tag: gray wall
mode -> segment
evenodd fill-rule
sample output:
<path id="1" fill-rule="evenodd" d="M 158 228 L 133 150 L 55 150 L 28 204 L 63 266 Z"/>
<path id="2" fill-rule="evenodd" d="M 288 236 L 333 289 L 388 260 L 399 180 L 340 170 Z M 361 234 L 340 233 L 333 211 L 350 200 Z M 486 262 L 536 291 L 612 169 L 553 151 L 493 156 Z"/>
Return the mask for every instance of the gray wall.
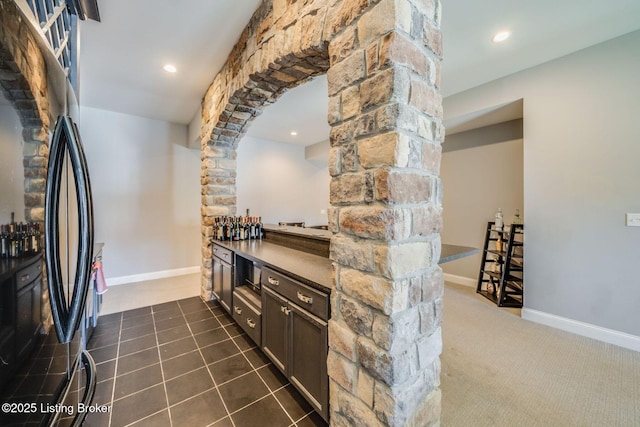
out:
<path id="1" fill-rule="evenodd" d="M 505 223 L 511 224 L 516 208 L 523 214 L 523 139 L 484 145 L 481 140 L 474 138 L 474 131 L 466 132 L 467 141 L 457 138 L 468 148 L 444 152 L 441 164 L 441 176 L 443 187 L 443 229 L 440 240 L 444 243 L 482 248 L 487 222 L 493 220 L 498 207 L 502 207 Z M 481 254 L 468 257 L 441 265 L 445 273 L 469 278 L 468 282 L 477 280 Z M 449 143 L 445 140 L 444 148 Z"/>
<path id="2" fill-rule="evenodd" d="M 9 223 L 11 212 L 15 212 L 15 222 L 24 221 L 25 216 L 24 189 L 23 147 L 22 128 L 20 120 L 14 108 L 0 100 L 0 224 Z"/>
<path id="3" fill-rule="evenodd" d="M 555 315 L 635 335 L 640 334 L 640 228 L 624 227 L 624 212 L 640 212 L 640 80 L 640 31 L 630 34 L 445 99 L 444 108 L 448 117 L 456 117 L 493 105 L 524 98 L 524 190 L 526 246 L 525 251 L 525 307 Z"/>
<path id="4" fill-rule="evenodd" d="M 95 239 L 106 243 L 104 250 L 105 274 L 109 278 L 200 266 L 200 151 L 186 148 L 187 126 L 86 107 L 82 107 L 79 128 L 85 149 L 92 183 L 95 214 Z"/>
<path id="5" fill-rule="evenodd" d="M 317 161 L 305 160 L 305 147 L 259 139 L 246 136 L 239 143 L 237 151 L 237 202 L 238 214 L 243 215 L 248 207 L 252 215 L 262 216 L 264 223 L 276 223 L 280 221 L 305 221 L 307 225 L 320 225 L 327 224 L 326 212 L 320 213 L 329 207 L 329 186 L 330 178 L 326 164 L 322 165 Z"/>

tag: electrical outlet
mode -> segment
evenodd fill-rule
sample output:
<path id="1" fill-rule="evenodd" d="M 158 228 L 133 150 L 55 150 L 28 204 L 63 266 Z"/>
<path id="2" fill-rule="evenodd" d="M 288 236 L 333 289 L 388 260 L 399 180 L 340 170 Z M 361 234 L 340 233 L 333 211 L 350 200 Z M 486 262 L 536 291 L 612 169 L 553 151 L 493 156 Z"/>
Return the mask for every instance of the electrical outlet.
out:
<path id="1" fill-rule="evenodd" d="M 640 213 L 626 213 L 625 218 L 625 225 L 627 226 L 631 226 L 640 227 Z"/>

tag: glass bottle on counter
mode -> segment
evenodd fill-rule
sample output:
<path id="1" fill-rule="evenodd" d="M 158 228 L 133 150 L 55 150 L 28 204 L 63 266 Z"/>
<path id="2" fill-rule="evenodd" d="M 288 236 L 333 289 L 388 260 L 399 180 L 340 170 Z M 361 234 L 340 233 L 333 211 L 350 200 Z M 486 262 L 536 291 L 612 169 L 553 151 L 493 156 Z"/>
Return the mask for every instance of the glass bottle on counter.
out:
<path id="1" fill-rule="evenodd" d="M 10 242 L 8 230 L 6 225 L 2 225 L 1 227 L 0 225 L 0 258 L 8 258 L 10 253 L 9 250 L 9 246 Z"/>

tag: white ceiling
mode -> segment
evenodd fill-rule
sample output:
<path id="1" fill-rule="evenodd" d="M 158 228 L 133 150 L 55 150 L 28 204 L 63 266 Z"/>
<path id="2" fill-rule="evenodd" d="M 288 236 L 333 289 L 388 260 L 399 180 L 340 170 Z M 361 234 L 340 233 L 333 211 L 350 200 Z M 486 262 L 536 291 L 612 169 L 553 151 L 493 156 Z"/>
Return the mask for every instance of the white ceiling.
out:
<path id="1" fill-rule="evenodd" d="M 242 0 L 243 8 L 234 0 L 192 0 L 181 2 L 166 0 L 101 0 L 99 5 L 102 22 L 82 22 L 81 77 L 80 100 L 83 105 L 180 123 L 189 123 L 198 109 L 203 94 L 222 65 L 260 0 Z M 445 97 L 621 35 L 640 29 L 640 0 L 541 0 L 535 1 L 513 0 L 442 0 L 443 17 L 444 59 L 442 67 L 442 90 Z M 285 94 L 250 125 L 248 136 L 306 145 L 328 139 L 326 78 L 318 78 Z M 501 45 L 490 42 L 493 33 L 506 28 L 514 35 Z M 177 66 L 178 73 L 171 75 L 161 69 L 168 61 Z M 295 129 L 299 135 L 294 139 L 289 133 Z"/>

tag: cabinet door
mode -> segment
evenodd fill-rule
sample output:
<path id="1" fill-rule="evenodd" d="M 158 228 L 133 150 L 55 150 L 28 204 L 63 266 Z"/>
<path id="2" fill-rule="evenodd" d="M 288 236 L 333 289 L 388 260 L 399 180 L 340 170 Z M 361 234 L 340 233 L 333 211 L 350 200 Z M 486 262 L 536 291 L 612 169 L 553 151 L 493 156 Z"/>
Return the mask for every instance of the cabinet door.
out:
<path id="1" fill-rule="evenodd" d="M 233 283 L 232 278 L 232 266 L 224 262 L 221 262 L 221 299 L 220 301 L 222 305 L 227 311 L 227 312 L 231 313 L 232 301 Z"/>
<path id="2" fill-rule="evenodd" d="M 217 257 L 213 257 L 212 264 L 212 291 L 214 295 L 219 302 L 222 300 L 222 265 L 221 261 Z"/>
<path id="3" fill-rule="evenodd" d="M 328 389 L 327 360 L 328 342 L 327 323 L 315 316 L 293 304 L 289 304 L 291 321 L 290 342 L 289 375 L 291 383 L 304 394 L 307 399 L 321 416 L 326 420 L 328 419 Z"/>
<path id="4" fill-rule="evenodd" d="M 16 331 L 16 341 L 17 359 L 22 360 L 30 351 L 34 336 L 33 325 L 33 311 L 35 308 L 33 302 L 33 285 L 27 285 L 18 292 L 17 297 L 17 303 L 16 310 L 17 314 Z"/>
<path id="5" fill-rule="evenodd" d="M 286 365 L 287 367 L 288 343 L 287 334 L 289 321 L 287 301 L 283 298 L 264 286 L 262 289 L 262 349 L 273 362 L 280 371 L 287 375 Z"/>

